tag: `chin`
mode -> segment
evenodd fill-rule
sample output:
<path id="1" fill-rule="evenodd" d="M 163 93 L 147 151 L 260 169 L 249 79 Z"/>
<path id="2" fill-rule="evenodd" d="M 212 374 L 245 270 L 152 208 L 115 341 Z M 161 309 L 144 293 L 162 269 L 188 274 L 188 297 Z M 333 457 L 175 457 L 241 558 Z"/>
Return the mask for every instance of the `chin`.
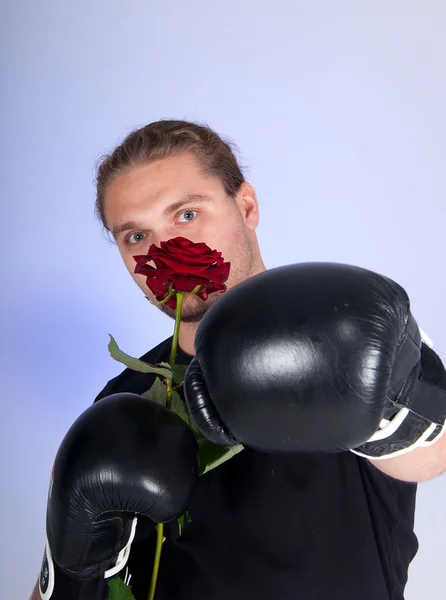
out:
<path id="1" fill-rule="evenodd" d="M 240 282 L 249 277 L 248 275 L 241 280 L 236 279 L 231 281 L 229 279 L 226 283 L 227 288 L 225 292 L 213 292 L 205 301 L 194 295 L 190 295 L 186 294 L 183 301 L 182 315 L 181 320 L 184 323 L 198 323 L 203 317 L 212 305 L 216 302 L 228 291 L 237 286 Z M 176 319 L 176 310 L 173 309 L 165 305 L 157 306 L 161 311 L 172 319 Z M 155 303 L 151 300 L 152 303 Z"/>
<path id="2" fill-rule="evenodd" d="M 182 322 L 187 323 L 192 323 L 199 322 L 213 304 L 217 301 L 221 294 L 215 293 L 210 295 L 206 301 L 204 301 L 197 297 L 189 297 L 190 302 L 186 305 L 186 299 L 183 305 Z"/>
<path id="3" fill-rule="evenodd" d="M 198 323 L 210 307 L 218 298 L 220 294 L 214 293 L 205 301 L 197 297 L 186 295 L 183 301 L 182 314 L 181 321 L 184 323 Z M 161 305 L 156 307 L 173 320 L 176 318 L 176 310 L 165 305 Z"/>

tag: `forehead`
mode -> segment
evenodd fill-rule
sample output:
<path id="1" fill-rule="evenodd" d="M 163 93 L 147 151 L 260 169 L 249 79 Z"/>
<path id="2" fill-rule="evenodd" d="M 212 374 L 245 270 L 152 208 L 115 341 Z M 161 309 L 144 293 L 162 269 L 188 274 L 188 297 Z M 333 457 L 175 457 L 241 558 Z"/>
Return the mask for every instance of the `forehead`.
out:
<path id="1" fill-rule="evenodd" d="M 104 211 L 106 215 L 111 215 L 121 208 L 131 206 L 135 208 L 141 205 L 152 205 L 157 202 L 174 202 L 186 194 L 211 193 L 222 186 L 216 178 L 212 178 L 205 174 L 200 164 L 192 153 L 184 153 L 180 155 L 153 161 L 144 165 L 137 166 L 118 176 L 110 183 L 105 193 L 104 204 Z"/>

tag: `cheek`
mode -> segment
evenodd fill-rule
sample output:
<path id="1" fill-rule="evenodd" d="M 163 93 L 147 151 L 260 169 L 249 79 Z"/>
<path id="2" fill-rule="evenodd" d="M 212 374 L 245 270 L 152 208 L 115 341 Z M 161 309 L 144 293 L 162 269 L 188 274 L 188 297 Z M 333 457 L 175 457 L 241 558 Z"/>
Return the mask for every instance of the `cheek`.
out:
<path id="1" fill-rule="evenodd" d="M 143 275 L 134 273 L 136 262 L 132 256 L 137 255 L 145 254 L 147 252 L 139 251 L 139 249 L 132 252 L 120 252 L 123 261 L 129 273 L 139 288 L 143 291 L 145 295 L 152 295 L 150 291 L 146 285 L 146 277 Z"/>
<path id="2" fill-rule="evenodd" d="M 123 260 L 126 267 L 129 272 L 129 273 L 133 275 L 134 269 L 136 264 L 132 256 L 122 256 Z"/>
<path id="3" fill-rule="evenodd" d="M 136 284 L 143 292 L 146 295 L 152 296 L 152 294 L 146 284 L 146 276 L 139 274 L 135 274 L 134 271 L 134 267 L 131 263 L 129 266 L 126 265 L 129 273 Z"/>
<path id="4" fill-rule="evenodd" d="M 220 232 L 218 237 L 216 238 L 214 247 L 221 252 L 225 261 L 237 262 L 237 260 L 244 251 L 245 245 L 245 240 L 244 233 L 239 225 L 239 227 L 228 228 Z"/>
<path id="5" fill-rule="evenodd" d="M 236 254 L 236 249 L 239 238 L 239 228 L 233 222 L 232 226 L 227 223 L 222 227 L 222 222 L 214 224 L 203 232 L 203 237 L 206 244 L 210 247 L 222 253 L 222 254 L 226 261 L 226 255 Z"/>
<path id="6" fill-rule="evenodd" d="M 142 276 L 134 274 L 134 270 L 136 265 L 136 261 L 134 260 L 133 256 L 138 254 L 142 254 L 142 252 L 127 252 L 129 251 L 124 252 L 120 250 L 121 257 L 123 261 L 125 266 L 130 274 L 135 280 L 139 281 L 139 280 Z"/>

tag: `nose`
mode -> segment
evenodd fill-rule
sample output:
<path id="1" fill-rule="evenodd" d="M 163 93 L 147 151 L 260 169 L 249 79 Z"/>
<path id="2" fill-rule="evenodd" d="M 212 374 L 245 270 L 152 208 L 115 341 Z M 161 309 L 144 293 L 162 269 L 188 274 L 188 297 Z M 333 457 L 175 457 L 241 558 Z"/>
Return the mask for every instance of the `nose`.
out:
<path id="1" fill-rule="evenodd" d="M 160 232 L 155 232 L 151 237 L 151 243 L 153 243 L 159 247 L 161 242 L 165 242 L 171 239 L 178 237 L 182 237 L 196 243 L 205 241 L 199 236 L 180 232 L 173 227 L 171 228 L 167 228 Z"/>
<path id="2" fill-rule="evenodd" d="M 152 243 L 159 247 L 161 242 L 165 242 L 173 238 L 178 236 L 173 227 L 167 227 L 153 232 L 151 238 L 151 243 Z"/>

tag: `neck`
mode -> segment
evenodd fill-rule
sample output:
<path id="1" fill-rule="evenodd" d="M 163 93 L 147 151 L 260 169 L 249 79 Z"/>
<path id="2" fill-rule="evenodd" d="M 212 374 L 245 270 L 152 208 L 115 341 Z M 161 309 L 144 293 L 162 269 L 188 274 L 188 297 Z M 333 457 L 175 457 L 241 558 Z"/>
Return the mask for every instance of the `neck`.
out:
<path id="1" fill-rule="evenodd" d="M 181 323 L 180 326 L 178 340 L 178 344 L 182 351 L 191 356 L 195 356 L 194 342 L 195 336 L 199 323 Z"/>
<path id="2" fill-rule="evenodd" d="M 179 329 L 178 344 L 181 349 L 188 355 L 195 356 L 194 340 L 199 323 L 184 323 L 182 322 Z M 266 268 L 262 261 L 259 266 L 248 278 L 253 276 L 266 270 Z"/>

